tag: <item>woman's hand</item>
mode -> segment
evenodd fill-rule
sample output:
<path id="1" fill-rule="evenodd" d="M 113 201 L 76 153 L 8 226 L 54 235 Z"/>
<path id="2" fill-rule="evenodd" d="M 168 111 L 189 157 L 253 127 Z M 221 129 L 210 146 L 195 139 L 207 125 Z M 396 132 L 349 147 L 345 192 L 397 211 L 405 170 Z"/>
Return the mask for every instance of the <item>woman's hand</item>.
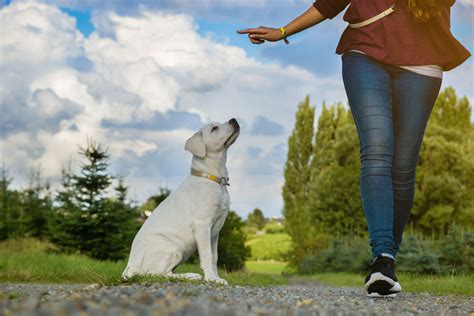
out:
<path id="1" fill-rule="evenodd" d="M 255 44 L 261 44 L 267 41 L 275 42 L 284 39 L 286 44 L 288 44 L 286 37 L 297 33 L 305 29 L 313 26 L 319 23 L 326 18 L 316 9 L 314 5 L 311 5 L 305 12 L 296 18 L 291 22 L 284 27 L 286 31 L 284 37 L 279 29 L 278 29 L 261 26 L 257 28 L 253 28 L 241 30 L 238 30 L 237 33 L 242 34 L 247 34 L 251 42 Z"/>
<path id="2" fill-rule="evenodd" d="M 269 41 L 274 42 L 283 39 L 282 33 L 279 29 L 260 26 L 261 27 L 241 30 L 237 30 L 237 33 L 242 34 L 248 34 L 248 36 L 251 42 L 255 44 L 260 44 L 266 42 L 264 41 Z"/>

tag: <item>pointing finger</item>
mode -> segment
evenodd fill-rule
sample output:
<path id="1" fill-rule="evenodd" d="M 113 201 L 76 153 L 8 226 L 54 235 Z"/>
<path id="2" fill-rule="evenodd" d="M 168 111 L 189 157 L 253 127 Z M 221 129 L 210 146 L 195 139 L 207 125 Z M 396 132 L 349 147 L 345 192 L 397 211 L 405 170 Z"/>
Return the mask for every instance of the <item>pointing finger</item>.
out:
<path id="1" fill-rule="evenodd" d="M 237 30 L 237 33 L 242 34 L 250 34 L 248 33 L 262 34 L 266 32 L 267 31 L 262 29 L 256 28 L 249 28 L 251 29 Z"/>

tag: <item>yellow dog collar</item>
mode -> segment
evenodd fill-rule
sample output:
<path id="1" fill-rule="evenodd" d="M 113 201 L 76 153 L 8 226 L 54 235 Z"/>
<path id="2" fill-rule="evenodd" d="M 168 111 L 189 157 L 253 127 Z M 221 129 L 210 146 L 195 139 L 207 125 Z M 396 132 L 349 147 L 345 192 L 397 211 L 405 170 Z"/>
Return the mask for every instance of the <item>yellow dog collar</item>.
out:
<path id="1" fill-rule="evenodd" d="M 206 178 L 219 184 L 229 186 L 229 178 L 223 177 L 219 177 L 205 173 L 195 169 L 191 169 L 191 175 L 201 177 Z"/>

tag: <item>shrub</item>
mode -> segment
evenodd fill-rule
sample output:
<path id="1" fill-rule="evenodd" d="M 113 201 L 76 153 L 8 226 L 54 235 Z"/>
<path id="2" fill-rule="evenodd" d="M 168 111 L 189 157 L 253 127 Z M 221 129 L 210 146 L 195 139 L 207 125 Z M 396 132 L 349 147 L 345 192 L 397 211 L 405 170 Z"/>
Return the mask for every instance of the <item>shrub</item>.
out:
<path id="1" fill-rule="evenodd" d="M 243 230 L 244 223 L 237 213 L 230 211 L 222 228 L 219 235 L 218 248 L 218 265 L 229 271 L 241 270 L 245 265 L 245 261 L 250 255 L 250 248 L 245 245 L 246 236 Z"/>
<path id="2" fill-rule="evenodd" d="M 407 272 L 429 274 L 435 274 L 440 273 L 439 264 L 439 254 L 436 253 L 432 243 L 415 235 L 407 235 L 405 238 L 397 257 L 397 270 Z"/>
<path id="3" fill-rule="evenodd" d="M 359 240 L 354 241 L 342 240 L 332 240 L 330 245 L 327 249 L 305 256 L 297 268 L 299 273 L 308 274 L 320 272 L 354 272 L 359 273 L 367 271 L 372 261 L 369 247 Z"/>
<path id="4" fill-rule="evenodd" d="M 396 271 L 420 274 L 436 274 L 440 275 L 470 273 L 474 272 L 474 232 L 461 232 L 456 226 L 452 226 L 447 235 L 437 240 L 427 239 L 421 235 L 413 234 L 405 234 L 400 252 L 397 254 Z M 367 273 L 373 260 L 366 239 L 360 238 L 353 240 L 344 239 L 332 240 L 327 248 L 306 255 L 297 267 L 298 272 L 305 274 L 324 272 L 334 272 L 347 271 L 359 273 Z"/>
<path id="5" fill-rule="evenodd" d="M 474 272 L 474 232 L 461 232 L 457 226 L 453 225 L 449 230 L 447 235 L 442 238 L 439 243 L 439 250 L 440 256 L 439 260 L 441 273 L 446 274 L 450 274 L 458 272 L 463 272 L 470 273 Z"/>

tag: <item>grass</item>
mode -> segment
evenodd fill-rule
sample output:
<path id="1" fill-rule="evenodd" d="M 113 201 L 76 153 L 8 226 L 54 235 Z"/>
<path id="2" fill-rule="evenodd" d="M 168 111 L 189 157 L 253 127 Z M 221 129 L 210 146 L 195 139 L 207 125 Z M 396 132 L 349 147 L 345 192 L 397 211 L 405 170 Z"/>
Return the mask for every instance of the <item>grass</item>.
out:
<path id="1" fill-rule="evenodd" d="M 418 275 L 409 273 L 397 272 L 397 276 L 404 292 L 427 292 L 436 295 L 458 294 L 463 295 L 474 295 L 474 275 L 439 276 L 437 275 Z M 360 274 L 344 272 L 326 272 L 312 275 L 292 275 L 291 278 L 294 281 L 302 281 L 309 282 L 314 281 L 333 286 L 356 287 L 362 287 L 365 276 Z M 286 267 L 286 263 L 273 261 L 251 261 L 246 263 L 247 270 L 253 272 L 273 274 L 281 274 Z"/>
<path id="2" fill-rule="evenodd" d="M 249 271 L 257 273 L 268 274 L 281 275 L 287 264 L 286 262 L 270 261 L 247 261 L 246 263 L 246 267 L 247 271 Z"/>
<path id="3" fill-rule="evenodd" d="M 104 285 L 114 285 L 138 282 L 184 282 L 177 278 L 170 279 L 165 277 L 145 276 L 136 277 L 126 281 L 121 279 L 121 275 L 126 265 L 126 260 L 115 262 L 94 260 L 82 255 L 70 255 L 51 253 L 52 245 L 34 240 L 9 241 L 0 243 L 0 282 L 23 283 L 94 283 Z M 255 271 L 248 271 L 228 272 L 221 270 L 219 275 L 233 285 L 265 286 L 272 285 L 287 284 L 287 279 L 280 275 L 259 273 Z M 176 269 L 176 273 L 189 272 L 203 273 L 197 265 L 182 264 Z"/>
<path id="4" fill-rule="evenodd" d="M 399 272 L 397 276 L 404 292 L 427 292 L 434 295 L 446 295 L 451 294 L 470 295 L 474 295 L 474 275 L 439 276 L 437 275 L 418 275 Z M 296 280 L 311 281 L 315 281 L 334 286 L 362 287 L 365 276 L 353 273 L 341 272 L 327 272 L 323 273 L 305 276 L 298 276 L 293 278 Z"/>
<path id="5" fill-rule="evenodd" d="M 116 262 L 98 261 L 79 255 L 69 255 L 50 253 L 51 245 L 33 240 L 24 240 L 22 241 L 11 241 L 0 243 L 0 282 L 23 283 L 96 283 L 102 285 L 114 285 L 131 283 L 154 282 L 183 282 L 200 283 L 196 281 L 187 281 L 162 277 L 150 276 L 135 277 L 127 281 L 121 279 L 120 276 L 126 264 L 125 260 Z M 474 295 L 474 275 L 439 276 L 435 275 L 417 275 L 399 272 L 397 275 L 405 292 L 428 292 L 435 295 L 459 294 L 466 295 Z M 220 276 L 227 280 L 231 285 L 252 286 L 267 286 L 288 284 L 288 278 L 281 275 L 287 263 L 275 261 L 248 261 L 245 271 L 233 272 L 220 271 Z M 341 273 L 323 273 L 305 276 L 292 275 L 290 279 L 296 281 L 318 282 L 334 286 L 340 286 L 361 287 L 365 276 L 353 273 L 339 272 Z M 202 273 L 197 265 L 184 264 L 175 269 L 177 273 L 188 272 Z M 8 296 L 15 297 L 15 292 Z"/>
<path id="6" fill-rule="evenodd" d="M 251 247 L 251 260 L 271 260 L 273 259 L 282 261 L 286 253 L 290 250 L 291 246 L 291 238 L 288 234 L 284 233 L 266 233 L 263 235 L 255 235 L 249 236 L 249 239 L 246 243 L 246 245 Z"/>

